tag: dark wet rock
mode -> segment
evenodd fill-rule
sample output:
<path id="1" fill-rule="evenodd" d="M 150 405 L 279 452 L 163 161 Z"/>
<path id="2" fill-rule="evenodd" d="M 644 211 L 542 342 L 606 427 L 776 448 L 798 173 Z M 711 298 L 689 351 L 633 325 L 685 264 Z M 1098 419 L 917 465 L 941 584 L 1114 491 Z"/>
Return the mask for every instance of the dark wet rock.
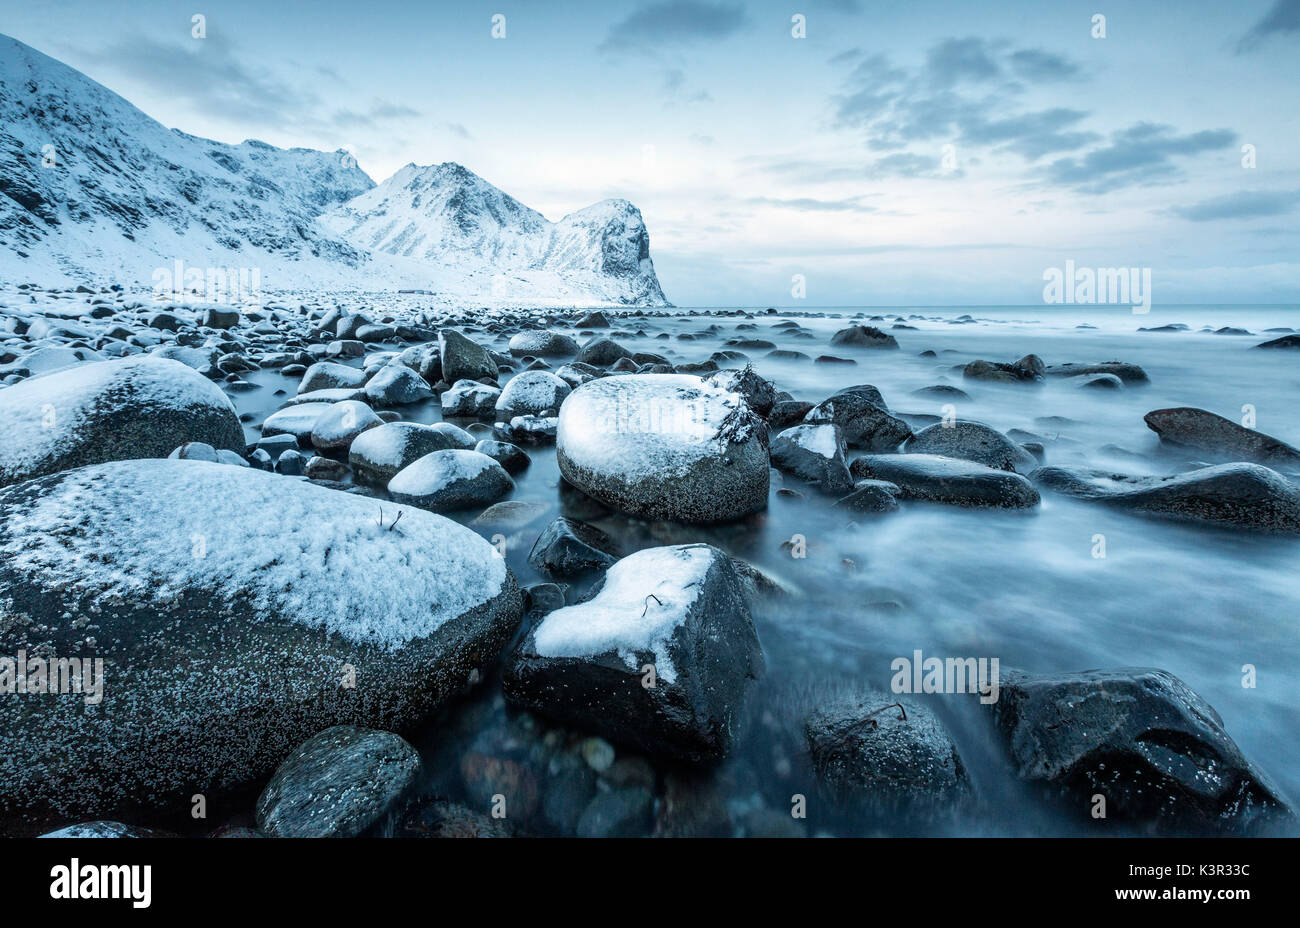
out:
<path id="1" fill-rule="evenodd" d="M 897 499 L 901 492 L 898 486 L 888 481 L 868 478 L 859 480 L 855 482 L 851 493 L 836 501 L 836 507 L 864 513 L 885 513 L 897 511 L 899 507 Z"/>
<path id="2" fill-rule="evenodd" d="M 972 461 L 996 469 L 1028 473 L 1038 466 L 1036 459 L 1022 447 L 991 427 L 970 420 L 957 420 L 951 423 L 941 422 L 930 426 L 913 435 L 902 448 L 905 453 L 929 454 Z"/>
<path id="3" fill-rule="evenodd" d="M 794 400 L 783 400 L 774 403 L 767 417 L 768 423 L 772 430 L 778 431 L 801 422 L 809 411 L 813 408 L 813 404 L 807 402 Z"/>
<path id="4" fill-rule="evenodd" d="M 947 401 L 956 400 L 969 400 L 970 396 L 963 389 L 947 384 L 935 384 L 912 391 L 912 395 L 925 398 Z"/>
<path id="5" fill-rule="evenodd" d="M 1206 467 L 1168 477 L 1135 477 L 1098 470 L 1043 466 L 1030 475 L 1036 484 L 1067 496 L 1108 504 L 1136 513 L 1187 521 L 1286 534 L 1300 534 L 1300 491 L 1283 476 L 1264 466 L 1250 463 L 1233 463 Z"/>
<path id="6" fill-rule="evenodd" d="M 966 772 L 950 734 L 930 709 L 914 700 L 900 701 L 896 695 L 881 692 L 838 695 L 814 711 L 806 721 L 805 732 L 814 769 L 831 790 L 843 798 L 863 799 L 885 806 L 945 806 L 965 796 L 970 788 Z"/>
<path id="7" fill-rule="evenodd" d="M 432 452 L 418 459 L 397 473 L 387 485 L 388 492 L 395 500 L 435 512 L 442 512 L 486 507 L 514 490 L 514 481 L 494 459 L 475 451 L 455 449 Z"/>
<path id="8" fill-rule="evenodd" d="M 727 752 L 735 736 L 746 691 L 762 669 L 763 657 L 742 585 L 729 558 L 712 546 L 698 544 L 642 550 L 613 564 L 581 604 L 553 611 L 529 631 L 509 660 L 503 686 L 508 702 L 573 726 L 637 748 L 653 757 L 666 756 L 695 762 L 718 759 Z"/>
<path id="9" fill-rule="evenodd" d="M 1051 377 L 1072 377 L 1085 375 L 1108 374 L 1116 376 L 1127 386 L 1149 383 L 1149 378 L 1144 369 L 1135 364 L 1116 361 L 1110 361 L 1093 364 L 1069 363 L 1047 366 L 1045 373 Z"/>
<path id="10" fill-rule="evenodd" d="M 845 458 L 845 443 L 839 427 L 832 424 L 794 426 L 777 435 L 771 442 L 771 462 L 774 467 L 811 483 L 824 493 L 835 495 L 846 493 L 853 485 Z"/>
<path id="11" fill-rule="evenodd" d="M 1082 375 L 1078 377 L 1069 379 L 1072 385 L 1079 389 L 1098 390 L 1119 390 L 1124 388 L 1124 382 L 1117 375 L 1106 373 L 1100 374 Z"/>
<path id="12" fill-rule="evenodd" d="M 1263 349 L 1283 349 L 1300 350 L 1300 335 L 1293 334 L 1291 335 L 1285 335 L 1259 344 L 1253 347 Z"/>
<path id="13" fill-rule="evenodd" d="M 750 366 L 743 369 L 725 369 L 709 375 L 705 380 L 725 390 L 741 395 L 758 415 L 766 417 L 772 409 L 776 399 L 776 390 L 772 383 L 756 374 Z"/>
<path id="14" fill-rule="evenodd" d="M 1243 755 L 1226 733 L 1217 712 L 1177 677 L 1163 670 L 1139 668 L 1039 675 L 1006 670 L 1001 676 L 999 698 L 990 706 L 1020 778 L 1057 794 L 1085 820 L 1098 794 L 1106 799 L 1106 820 L 1164 830 L 1246 834 L 1266 827 L 1272 819 L 1293 815 L 1279 792 Z"/>
<path id="15" fill-rule="evenodd" d="M 497 819 L 459 804 L 445 801 L 437 801 L 421 807 L 403 821 L 399 836 L 456 839 L 495 838 L 511 837 L 513 833 L 508 820 Z"/>
<path id="16" fill-rule="evenodd" d="M 810 424 L 832 423 L 839 427 L 846 443 L 854 447 L 872 451 L 893 451 L 912 435 L 911 427 L 904 421 L 890 414 L 875 387 L 840 392 L 817 405 L 806 414 L 804 422 Z"/>
<path id="17" fill-rule="evenodd" d="M 240 320 L 240 314 L 238 310 L 233 308 L 207 307 L 202 318 L 202 325 L 210 328 L 221 329 L 228 329 L 237 326 Z"/>
<path id="18" fill-rule="evenodd" d="M 607 568 L 622 556 L 618 543 L 599 528 L 567 517 L 559 517 L 553 521 L 536 541 L 528 557 L 529 564 L 543 576 L 565 579 Z"/>
<path id="19" fill-rule="evenodd" d="M 530 465 L 531 461 L 527 453 L 523 449 L 512 443 L 489 439 L 485 439 L 477 442 L 473 449 L 494 459 L 512 476 L 520 473 Z"/>
<path id="20" fill-rule="evenodd" d="M 1043 381 L 1045 374 L 1045 364 L 1037 355 L 1030 354 L 1010 364 L 983 360 L 972 361 L 963 368 L 963 375 L 966 379 L 1002 383 L 1037 383 Z"/>
<path id="21" fill-rule="evenodd" d="M 837 331 L 832 337 L 830 344 L 834 346 L 844 346 L 889 349 L 898 349 L 897 340 L 891 335 L 871 326 L 858 325 Z"/>
<path id="22" fill-rule="evenodd" d="M 185 442 L 203 442 L 217 449 L 244 452 L 243 430 L 230 399 L 215 385 L 180 362 L 152 357 L 136 357 L 87 364 L 34 378 L 0 390 L 0 418 L 5 436 L 0 441 L 0 487 L 78 466 L 135 458 L 163 458 Z"/>
<path id="23" fill-rule="evenodd" d="M 642 787 L 632 787 L 598 792 L 583 812 L 577 824 L 576 832 L 579 837 L 598 838 L 627 837 L 644 837 L 653 830 L 654 797 L 650 791 Z"/>
<path id="24" fill-rule="evenodd" d="M 599 311 L 593 311 L 581 317 L 578 321 L 574 323 L 574 328 L 579 329 L 610 328 L 610 324 L 604 314 Z"/>
<path id="25" fill-rule="evenodd" d="M 769 473 L 767 428 L 738 394 L 730 393 L 688 375 L 630 375 L 595 380 L 574 391 L 564 403 L 558 422 L 557 462 L 566 481 L 601 502 L 631 515 L 682 522 L 720 522 L 749 514 L 767 505 Z"/>
<path id="26" fill-rule="evenodd" d="M 484 348 L 454 329 L 442 329 L 439 333 L 439 351 L 442 379 L 453 384 L 460 380 L 469 380 L 473 381 L 485 378 L 495 379 L 498 374 L 498 365 Z"/>
<path id="27" fill-rule="evenodd" d="M 581 348 L 576 361 L 598 367 L 608 367 L 623 359 L 631 360 L 632 353 L 609 338 L 600 338 L 591 340 Z"/>
<path id="28" fill-rule="evenodd" d="M 965 460 L 927 454 L 907 454 L 864 455 L 851 463 L 851 474 L 858 479 L 871 478 L 888 481 L 899 488 L 901 498 L 967 506 L 1005 508 L 1032 508 L 1040 503 L 1039 493 L 1028 479 L 1017 473 L 991 468 Z"/>
<path id="29" fill-rule="evenodd" d="M 305 469 L 305 474 L 309 479 L 327 481 L 340 481 L 348 474 L 349 468 L 346 463 L 330 458 L 318 455 L 309 460 Z"/>
<path id="30" fill-rule="evenodd" d="M 257 826 L 270 837 L 352 837 L 366 832 L 398 807 L 414 786 L 423 767 L 418 752 L 400 736 L 389 732 L 344 725 L 325 729 L 295 749 L 279 767 L 256 803 Z"/>
<path id="31" fill-rule="evenodd" d="M 114 821 L 100 820 L 75 824 L 38 836 L 42 838 L 145 838 L 168 837 L 165 833 L 150 829 Z"/>
<path id="32" fill-rule="evenodd" d="M 1155 409 L 1143 416 L 1147 426 L 1159 435 L 1162 442 L 1210 453 L 1219 457 L 1239 461 L 1249 461 L 1276 467 L 1300 468 L 1300 450 L 1277 439 L 1205 410 L 1191 407 Z"/>
<path id="33" fill-rule="evenodd" d="M 0 761 L 0 832 L 33 833 L 45 821 L 112 815 L 127 804 L 185 804 L 197 787 L 219 793 L 257 786 L 304 738 L 339 723 L 404 731 L 459 694 L 513 634 L 522 612 L 521 595 L 506 565 L 486 540 L 444 518 L 256 470 L 201 462 L 154 459 L 96 465 L 32 480 L 0 491 L 0 581 L 13 622 L 0 624 L 0 653 L 56 654 L 103 660 L 107 678 L 101 701 L 88 706 L 83 698 L 0 700 L 0 727 L 8 739 Z"/>

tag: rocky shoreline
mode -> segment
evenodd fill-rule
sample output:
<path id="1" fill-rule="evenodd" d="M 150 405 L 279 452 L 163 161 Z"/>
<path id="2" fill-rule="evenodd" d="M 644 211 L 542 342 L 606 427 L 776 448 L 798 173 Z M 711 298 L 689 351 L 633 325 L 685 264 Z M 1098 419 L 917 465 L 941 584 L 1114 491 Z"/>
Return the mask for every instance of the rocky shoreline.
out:
<path id="1" fill-rule="evenodd" d="M 990 712 L 940 706 L 979 695 L 896 695 L 871 678 L 800 698 L 779 694 L 790 669 L 768 643 L 768 627 L 801 600 L 799 545 L 828 543 L 793 532 L 769 548 L 792 553 L 791 580 L 754 562 L 754 548 L 778 503 L 839 525 L 887 525 L 914 512 L 1051 520 L 1056 500 L 1075 500 L 1130 518 L 1283 545 L 1300 535 L 1300 449 L 1197 407 L 1154 408 L 1144 419 L 1161 444 L 1131 475 L 1058 462 L 1055 429 L 1001 431 L 965 414 L 978 390 L 1035 391 L 1051 381 L 1089 392 L 1144 390 L 1152 379 L 1136 362 L 1090 359 L 968 360 L 910 395 L 888 396 L 864 382 L 800 399 L 763 374 L 769 365 L 803 364 L 867 379 L 878 354 L 936 358 L 902 315 L 846 317 L 829 337 L 805 322 L 822 314 L 650 310 L 473 314 L 289 299 L 244 313 L 228 306 L 153 305 L 121 290 L 46 291 L 23 285 L 0 297 L 0 657 L 103 659 L 107 671 L 102 702 L 37 690 L 0 696 L 0 723 L 14 746 L 0 761 L 0 832 L 187 833 L 221 836 L 780 835 L 872 833 L 884 820 L 910 828 L 962 831 L 1013 778 L 1061 829 L 1118 828 L 1123 833 L 1294 834 L 1296 815 L 1282 791 L 1236 747 L 1215 710 L 1175 675 L 1155 668 L 1011 672 Z M 971 740 L 996 744 L 1003 784 L 963 759 Z M 1109 817 L 1090 815 L 1096 795 L 1107 796 Z M 187 814 L 199 795 L 210 813 Z"/>

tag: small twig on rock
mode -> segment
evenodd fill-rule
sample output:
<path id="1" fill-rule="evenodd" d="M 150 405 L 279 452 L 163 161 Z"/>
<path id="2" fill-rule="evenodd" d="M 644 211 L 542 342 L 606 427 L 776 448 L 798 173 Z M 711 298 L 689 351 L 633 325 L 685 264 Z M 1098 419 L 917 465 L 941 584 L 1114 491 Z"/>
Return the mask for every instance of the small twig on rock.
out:
<path id="1" fill-rule="evenodd" d="M 648 611 L 648 599 L 654 599 L 657 605 L 662 606 L 662 603 L 655 594 L 647 594 L 641 617 L 645 617 Z"/>
<path id="2" fill-rule="evenodd" d="M 395 528 L 401 517 L 404 512 L 400 509 L 398 515 L 387 529 L 391 531 Z"/>

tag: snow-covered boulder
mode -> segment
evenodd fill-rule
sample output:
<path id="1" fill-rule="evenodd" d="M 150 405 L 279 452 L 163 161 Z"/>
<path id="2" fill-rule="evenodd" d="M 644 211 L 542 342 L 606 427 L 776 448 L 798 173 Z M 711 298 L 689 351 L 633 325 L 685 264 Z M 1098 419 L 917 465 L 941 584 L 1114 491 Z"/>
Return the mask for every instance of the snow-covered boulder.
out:
<path id="1" fill-rule="evenodd" d="M 433 391 L 421 376 L 410 368 L 400 363 L 390 363 L 379 370 L 366 384 L 365 393 L 372 403 L 381 407 L 403 405 L 422 401 L 433 397 Z"/>
<path id="2" fill-rule="evenodd" d="M 485 507 L 513 491 L 515 482 L 497 461 L 476 451 L 455 449 L 431 452 L 401 470 L 388 483 L 388 491 L 396 500 L 436 512 Z"/>
<path id="3" fill-rule="evenodd" d="M 782 432 L 771 441 L 771 464 L 783 472 L 792 474 L 815 485 L 823 492 L 831 494 L 843 494 L 852 489 L 853 483 L 845 457 L 845 442 L 839 426 L 828 423 L 812 425 L 798 425 Z"/>
<path id="4" fill-rule="evenodd" d="M 547 330 L 525 330 L 512 336 L 508 344 L 508 351 L 515 356 L 556 357 L 570 357 L 578 354 L 579 346 L 573 337 Z"/>
<path id="5" fill-rule="evenodd" d="M 714 760 L 724 755 L 733 741 L 746 690 L 763 669 L 763 657 L 742 585 L 730 558 L 711 545 L 693 544 L 642 550 L 614 563 L 584 602 L 548 613 L 527 635 L 510 659 L 502 687 L 511 703 L 650 753 L 695 761 Z"/>
<path id="6" fill-rule="evenodd" d="M 216 385 L 179 362 L 144 356 L 83 364 L 24 381 L 0 391 L 0 486 L 84 465 L 134 458 L 165 457 L 180 445 L 192 441 L 204 442 L 216 448 L 244 452 L 243 430 L 231 401 Z"/>
<path id="7" fill-rule="evenodd" d="M 501 394 L 500 388 L 470 380 L 458 380 L 450 388 L 443 392 L 440 398 L 443 416 L 461 418 L 491 418 L 495 413 L 496 403 Z"/>
<path id="8" fill-rule="evenodd" d="M 43 820 L 101 817 L 126 804 L 187 803 L 197 786 L 216 792 L 259 784 L 298 744 L 337 723 L 403 731 L 458 693 L 514 632 L 523 604 L 514 578 L 488 541 L 440 516 L 246 468 L 201 462 L 158 459 L 103 464 L 47 476 L 0 491 L 0 581 L 7 613 L 27 620 L 0 623 L 0 654 L 63 655 L 103 660 L 102 699 L 91 704 L 79 695 L 0 700 L 0 728 L 7 736 L 0 758 L 0 831 L 36 831 Z"/>
<path id="9" fill-rule="evenodd" d="M 557 435 L 557 462 L 565 479 L 588 495 L 623 512 L 647 518 L 696 523 L 719 522 L 750 514 L 766 505 L 770 480 L 767 429 L 741 396 L 689 375 L 621 375 L 592 381 L 573 391 L 561 407 Z"/>
<path id="10" fill-rule="evenodd" d="M 286 406 L 268 416 L 262 425 L 261 433 L 264 438 L 279 435 L 291 435 L 304 447 L 310 445 L 312 431 L 316 421 L 336 404 L 311 402 Z"/>
<path id="11" fill-rule="evenodd" d="M 365 383 L 365 375 L 363 371 L 335 362 L 321 361 L 311 365 L 304 374 L 297 391 L 300 394 L 326 389 L 349 388 L 361 388 Z"/>
<path id="12" fill-rule="evenodd" d="M 516 416 L 528 415 L 545 417 L 557 415 L 561 405 L 571 391 L 570 385 L 551 372 L 538 370 L 521 372 L 508 382 L 497 399 L 495 407 L 499 416 L 507 421 Z"/>
<path id="13" fill-rule="evenodd" d="M 394 422 L 380 425 L 359 435 L 348 448 L 349 463 L 360 480 L 374 484 L 385 485 L 401 470 L 418 459 L 435 451 L 474 448 L 474 439 L 467 432 L 447 423 L 438 423 L 432 426 L 406 422 Z"/>
<path id="14" fill-rule="evenodd" d="M 314 447 L 322 451 L 345 450 L 361 434 L 367 430 L 381 426 L 383 422 L 366 403 L 355 401 L 345 401 L 333 404 L 316 418 L 312 425 L 311 440 Z"/>

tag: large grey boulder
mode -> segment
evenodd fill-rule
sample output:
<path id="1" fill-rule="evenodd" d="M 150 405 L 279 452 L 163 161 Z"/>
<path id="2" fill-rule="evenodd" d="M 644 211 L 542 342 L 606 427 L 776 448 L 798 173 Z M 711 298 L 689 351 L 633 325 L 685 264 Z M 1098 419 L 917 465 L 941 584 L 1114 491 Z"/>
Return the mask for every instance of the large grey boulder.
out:
<path id="1" fill-rule="evenodd" d="M 1038 675 L 1006 670 L 1001 676 L 998 700 L 990 706 L 1019 777 L 1061 797 L 1084 820 L 1095 806 L 1095 795 L 1105 797 L 1106 820 L 1164 830 L 1246 834 L 1293 813 L 1274 785 L 1246 759 L 1225 731 L 1219 714 L 1177 677 L 1163 670 L 1140 668 Z"/>
<path id="2" fill-rule="evenodd" d="M 809 424 L 831 423 L 839 427 L 847 444 L 870 451 L 891 452 L 912 435 L 911 428 L 902 420 L 890 414 L 878 392 L 857 389 L 838 393 L 809 410 L 802 421 Z"/>
<path id="3" fill-rule="evenodd" d="M 439 353 L 441 360 L 442 378 L 449 383 L 455 383 L 458 379 L 477 380 L 483 378 L 495 379 L 498 374 L 498 366 L 486 349 L 454 329 L 442 329 L 439 333 Z"/>
<path id="4" fill-rule="evenodd" d="M 1024 448 L 996 430 L 982 423 L 965 420 L 957 420 L 949 423 L 936 423 L 914 434 L 903 446 L 903 452 L 937 455 L 971 461 L 991 468 L 1027 474 L 1039 466 L 1039 461 Z"/>
<path id="5" fill-rule="evenodd" d="M 522 601 L 514 577 L 486 539 L 440 516 L 255 470 L 202 462 L 158 459 L 104 464 L 56 474 L 0 490 L 0 582 L 7 621 L 0 623 L 0 652 L 102 659 L 106 681 L 98 703 L 73 695 L 0 699 L 0 729 L 6 733 L 6 750 L 0 754 L 0 832 L 35 832 L 41 824 L 100 818 L 128 805 L 187 807 L 196 790 L 214 795 L 263 783 L 292 749 L 322 729 L 342 724 L 405 731 L 462 690 L 498 653 L 521 619 Z"/>
<path id="6" fill-rule="evenodd" d="M 165 457 L 185 442 L 203 442 L 217 449 L 244 452 L 243 430 L 231 401 L 217 386 L 181 362 L 144 356 L 83 364 L 0 389 L 0 486 L 84 465 L 127 459 Z"/>
<path id="7" fill-rule="evenodd" d="M 353 837 L 369 830 L 397 807 L 415 786 L 423 766 L 418 753 L 408 742 L 394 733 L 344 725 L 331 727 L 309 738 L 285 759 L 259 797 L 255 808 L 258 827 L 270 837 Z"/>
<path id="8" fill-rule="evenodd" d="M 852 462 L 850 469 L 854 478 L 884 480 L 898 486 L 900 498 L 975 507 L 986 507 L 1020 509 L 1040 505 L 1040 495 L 1028 478 L 1016 473 L 992 468 L 969 461 L 929 454 L 881 454 L 861 456 Z"/>
<path id="9" fill-rule="evenodd" d="M 1214 525 L 1286 534 L 1300 534 L 1300 490 L 1275 471 L 1261 465 L 1246 463 L 1235 463 L 1207 467 L 1167 477 L 1134 477 L 1097 470 L 1044 466 L 1031 473 L 1031 479 L 1038 485 L 1065 495 L 1106 504 L 1140 514 Z"/>
<path id="10" fill-rule="evenodd" d="M 834 495 L 842 495 L 852 489 L 853 483 L 845 457 L 845 443 L 839 426 L 827 423 L 816 425 L 799 425 L 783 431 L 772 440 L 770 450 L 772 466 L 812 484 L 822 492 Z"/>
<path id="11" fill-rule="evenodd" d="M 767 428 L 742 397 L 690 375 L 653 374 L 616 376 L 590 382 L 572 392 L 561 408 L 557 432 L 557 462 L 565 479 L 586 494 L 622 512 L 647 518 L 696 523 L 728 521 L 751 513 L 766 506 L 770 478 Z"/>
<path id="12" fill-rule="evenodd" d="M 1199 408 L 1183 407 L 1158 409 L 1147 413 L 1143 418 L 1148 427 L 1159 435 L 1162 442 L 1193 449 L 1236 461 L 1248 461 L 1275 467 L 1300 468 L 1300 450 L 1273 437 L 1243 426 L 1226 418 Z"/>
<path id="13" fill-rule="evenodd" d="M 527 634 L 510 659 L 503 685 L 507 701 L 561 722 L 638 748 L 650 754 L 699 762 L 718 759 L 727 752 L 735 736 L 746 691 L 763 667 L 762 653 L 741 582 L 729 557 L 710 545 L 694 544 L 645 549 L 614 563 L 583 602 L 547 613 Z"/>

